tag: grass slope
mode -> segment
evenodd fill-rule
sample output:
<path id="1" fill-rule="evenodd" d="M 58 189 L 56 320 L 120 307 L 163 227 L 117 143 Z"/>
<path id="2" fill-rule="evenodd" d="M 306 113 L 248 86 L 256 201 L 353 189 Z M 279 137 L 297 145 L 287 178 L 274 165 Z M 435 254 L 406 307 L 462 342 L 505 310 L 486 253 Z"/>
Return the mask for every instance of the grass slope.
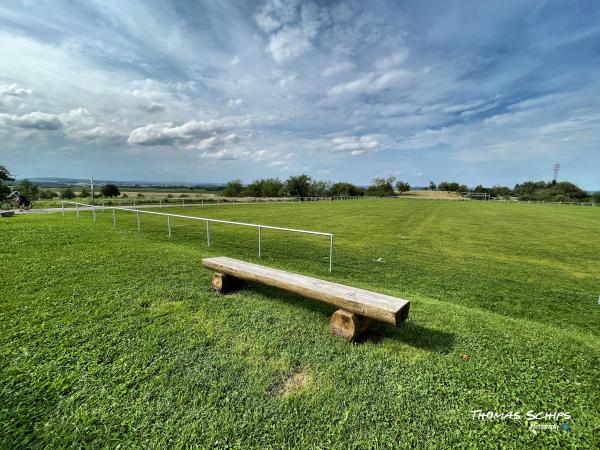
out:
<path id="1" fill-rule="evenodd" d="M 0 307 L 0 447 L 184 447 L 438 447 L 467 443 L 478 447 L 599 446 L 600 400 L 598 385 L 600 350 L 598 293 L 600 209 L 575 207 L 385 200 L 283 205 L 249 205 L 177 209 L 178 213 L 335 232 L 334 273 L 327 274 L 328 243 L 322 238 L 263 232 L 263 260 L 256 256 L 256 231 L 224 225 L 211 225 L 212 248 L 206 248 L 205 223 L 174 220 L 173 238 L 168 240 L 164 218 L 142 216 L 142 234 L 135 233 L 135 215 L 119 212 L 115 231 L 110 213 L 99 213 L 95 225 L 87 212 L 78 221 L 74 215 L 22 216 L 2 220 Z M 333 308 L 256 285 L 226 297 L 210 291 L 210 274 L 198 265 L 202 257 L 221 254 L 238 257 L 411 299 L 410 321 L 400 330 L 378 324 L 364 341 L 353 346 L 331 335 L 327 323 Z M 474 421 L 471 410 L 571 412 L 570 431 L 529 431 L 525 420 Z"/>

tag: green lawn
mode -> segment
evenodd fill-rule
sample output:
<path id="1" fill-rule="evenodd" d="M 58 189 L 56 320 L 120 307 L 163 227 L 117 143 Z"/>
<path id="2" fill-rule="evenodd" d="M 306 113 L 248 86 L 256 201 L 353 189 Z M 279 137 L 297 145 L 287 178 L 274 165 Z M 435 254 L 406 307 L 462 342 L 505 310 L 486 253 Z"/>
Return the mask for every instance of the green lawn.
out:
<path id="1" fill-rule="evenodd" d="M 22 215 L 0 220 L 2 273 L 0 277 L 0 448 L 125 447 L 284 447 L 361 448 L 473 446 L 477 447 L 600 446 L 600 208 L 570 206 L 491 204 L 471 202 L 390 200 L 326 202 L 325 203 L 209 206 L 171 209 L 177 213 L 331 232 L 335 234 L 334 272 L 328 274 L 328 239 L 263 231 L 263 259 L 257 257 L 257 230 L 211 224 L 211 248 L 206 247 L 205 223 L 175 219 L 172 239 L 167 238 L 166 219 L 142 215 L 142 232 L 137 234 L 135 214 L 117 212 L 117 230 L 113 230 L 111 212 L 99 213 L 95 224 L 89 214 Z M 211 274 L 200 267 L 200 258 L 223 254 L 411 299 L 409 320 L 400 330 L 379 324 L 360 342 L 353 345 L 331 335 L 327 324 L 334 308 L 257 285 L 225 297 L 210 290 Z M 540 421 L 545 424 L 568 424 L 570 430 L 528 430 L 526 412 L 569 412 L 571 419 Z M 475 420 L 472 411 L 521 412 L 519 420 Z"/>

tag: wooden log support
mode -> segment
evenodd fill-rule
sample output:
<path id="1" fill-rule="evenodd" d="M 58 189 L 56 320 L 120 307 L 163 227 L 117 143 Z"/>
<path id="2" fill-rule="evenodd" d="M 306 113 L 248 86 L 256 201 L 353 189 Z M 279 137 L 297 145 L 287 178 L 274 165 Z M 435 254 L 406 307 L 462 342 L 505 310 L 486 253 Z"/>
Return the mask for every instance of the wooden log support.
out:
<path id="1" fill-rule="evenodd" d="M 239 289 L 243 286 L 243 282 L 241 279 L 228 275 L 220 273 L 215 273 L 213 277 L 212 284 L 216 291 L 220 293 L 227 293 L 232 292 Z"/>
<path id="2" fill-rule="evenodd" d="M 9 211 L 0 211 L 0 217 L 9 217 L 15 215 L 15 211 L 11 211 L 13 210 Z"/>
<path id="3" fill-rule="evenodd" d="M 330 327 L 334 335 L 344 338 L 348 340 L 353 340 L 367 329 L 370 323 L 370 319 L 348 311 L 342 309 L 338 310 L 331 316 Z"/>

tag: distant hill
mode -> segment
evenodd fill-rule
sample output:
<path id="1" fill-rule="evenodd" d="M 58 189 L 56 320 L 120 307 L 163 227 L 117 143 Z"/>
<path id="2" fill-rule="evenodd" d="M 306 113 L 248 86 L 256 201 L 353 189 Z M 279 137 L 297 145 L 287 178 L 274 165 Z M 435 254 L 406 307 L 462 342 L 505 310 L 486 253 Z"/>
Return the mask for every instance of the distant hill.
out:
<path id="1" fill-rule="evenodd" d="M 110 183 L 122 187 L 200 187 L 210 187 L 212 188 L 225 186 L 225 183 L 187 183 L 179 181 L 131 181 L 103 180 L 99 179 L 94 181 L 94 184 L 101 185 Z M 36 177 L 28 179 L 38 184 L 49 187 L 56 186 L 76 186 L 89 185 L 90 180 L 88 179 L 52 177 Z"/>

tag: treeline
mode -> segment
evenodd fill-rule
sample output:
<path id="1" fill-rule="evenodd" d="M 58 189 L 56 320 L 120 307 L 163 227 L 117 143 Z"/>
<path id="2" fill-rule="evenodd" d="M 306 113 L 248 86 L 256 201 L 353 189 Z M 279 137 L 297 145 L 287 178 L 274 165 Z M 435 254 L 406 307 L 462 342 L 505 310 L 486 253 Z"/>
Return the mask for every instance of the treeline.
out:
<path id="1" fill-rule="evenodd" d="M 307 175 L 291 176 L 285 180 L 274 178 L 257 179 L 245 186 L 240 179 L 233 180 L 228 183 L 223 192 L 225 197 L 330 197 L 353 196 L 383 196 L 394 195 L 398 192 L 405 192 L 410 190 L 409 184 L 401 181 L 396 181 L 394 177 L 382 178 L 375 178 L 371 186 L 366 188 L 360 187 L 348 182 L 333 182 L 317 180 Z"/>
<path id="2" fill-rule="evenodd" d="M 489 194 L 491 198 L 508 198 L 512 197 L 527 201 L 567 202 L 571 201 L 580 202 L 593 202 L 600 203 L 600 191 L 592 194 L 580 188 L 573 183 L 566 181 L 561 182 L 531 181 L 527 181 L 515 185 L 512 189 L 506 186 L 502 186 L 484 187 L 479 185 L 469 192 Z"/>
<path id="3" fill-rule="evenodd" d="M 12 187 L 24 195 L 30 200 L 48 200 L 56 198 L 66 199 L 83 198 L 87 198 L 91 197 L 91 193 L 90 188 L 83 186 L 76 192 L 71 187 L 67 187 L 59 191 L 43 189 L 37 184 L 27 179 L 23 179 L 18 182 Z M 94 194 L 95 198 L 107 197 L 111 198 L 120 196 L 121 194 L 117 186 L 113 184 L 107 184 L 98 187 L 98 189 Z M 0 184 L 0 198 L 6 197 L 10 192 L 10 188 L 5 184 Z M 7 175 L 8 178 L 3 181 L 14 181 L 13 178 Z M 2 166 L 0 166 L 1 171 Z"/>

